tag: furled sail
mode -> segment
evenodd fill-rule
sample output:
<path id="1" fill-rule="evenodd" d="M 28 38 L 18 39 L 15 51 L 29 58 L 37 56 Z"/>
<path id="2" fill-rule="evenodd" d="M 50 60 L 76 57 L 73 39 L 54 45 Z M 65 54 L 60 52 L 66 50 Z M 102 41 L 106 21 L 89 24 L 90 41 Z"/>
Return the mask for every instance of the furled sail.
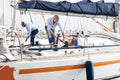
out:
<path id="1" fill-rule="evenodd" d="M 115 3 L 109 3 L 99 2 L 101 3 L 88 1 L 84 0 L 86 1 L 82 1 L 75 3 L 71 3 L 66 1 L 54 2 L 43 1 L 37 0 L 33 0 L 35 1 L 27 1 L 19 3 L 18 2 L 19 8 L 20 9 L 32 9 L 39 10 L 50 11 L 61 12 L 68 13 L 83 14 L 97 15 L 112 16 L 118 16 L 119 10 L 119 4 Z"/>

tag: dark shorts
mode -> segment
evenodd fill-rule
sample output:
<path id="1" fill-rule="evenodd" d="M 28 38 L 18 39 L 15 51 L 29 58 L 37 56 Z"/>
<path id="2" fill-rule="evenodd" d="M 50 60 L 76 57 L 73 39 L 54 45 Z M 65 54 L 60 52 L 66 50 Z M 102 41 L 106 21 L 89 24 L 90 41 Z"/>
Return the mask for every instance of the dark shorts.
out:
<path id="1" fill-rule="evenodd" d="M 31 38 L 30 36 L 31 40 L 30 38 L 30 43 L 33 47 L 34 43 L 35 35 L 39 32 L 37 28 L 35 31 L 34 29 L 31 33 Z"/>
<path id="2" fill-rule="evenodd" d="M 55 44 L 55 38 L 48 38 L 50 44 Z"/>

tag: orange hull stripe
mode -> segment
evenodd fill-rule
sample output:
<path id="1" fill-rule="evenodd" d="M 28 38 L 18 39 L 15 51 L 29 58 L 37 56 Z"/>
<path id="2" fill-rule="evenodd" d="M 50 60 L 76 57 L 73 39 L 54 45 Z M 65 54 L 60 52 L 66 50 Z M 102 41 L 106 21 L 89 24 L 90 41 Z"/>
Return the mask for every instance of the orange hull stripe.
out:
<path id="1" fill-rule="evenodd" d="M 76 65 L 72 66 L 66 66 L 56 67 L 44 68 L 34 69 L 24 70 L 20 70 L 19 74 L 23 74 L 36 73 L 49 72 L 58 71 L 71 70 L 76 69 L 85 68 L 85 65 Z"/>
<path id="2" fill-rule="evenodd" d="M 119 63 L 120 63 L 120 60 L 115 60 L 113 61 L 109 61 L 97 63 L 94 64 L 95 67 L 108 65 Z"/>
<path id="3" fill-rule="evenodd" d="M 69 70 L 78 69 L 85 68 L 85 67 L 84 63 L 83 65 L 79 65 L 67 66 L 55 67 L 45 68 L 31 69 L 20 70 L 19 73 L 20 74 L 25 74 L 38 73 L 47 72 L 60 71 Z M 109 61 L 96 63 L 95 62 L 94 67 L 104 66 L 113 64 L 120 63 L 120 60 L 116 60 L 114 61 Z"/>

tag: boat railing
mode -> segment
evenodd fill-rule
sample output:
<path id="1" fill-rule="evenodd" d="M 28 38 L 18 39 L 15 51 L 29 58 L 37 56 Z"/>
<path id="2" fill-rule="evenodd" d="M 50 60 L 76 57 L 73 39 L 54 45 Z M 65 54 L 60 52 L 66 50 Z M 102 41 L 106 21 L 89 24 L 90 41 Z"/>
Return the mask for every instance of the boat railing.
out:
<path id="1" fill-rule="evenodd" d="M 7 38 L 9 34 L 14 35 L 14 37 L 17 37 L 20 49 L 21 61 L 22 59 L 23 50 L 21 49 L 23 49 L 21 43 L 19 35 L 14 31 L 13 30 L 9 32 L 8 31 L 6 38 Z M 15 40 L 14 39 L 14 41 L 15 41 Z M 11 45 L 11 47 L 12 47 L 12 46 Z"/>

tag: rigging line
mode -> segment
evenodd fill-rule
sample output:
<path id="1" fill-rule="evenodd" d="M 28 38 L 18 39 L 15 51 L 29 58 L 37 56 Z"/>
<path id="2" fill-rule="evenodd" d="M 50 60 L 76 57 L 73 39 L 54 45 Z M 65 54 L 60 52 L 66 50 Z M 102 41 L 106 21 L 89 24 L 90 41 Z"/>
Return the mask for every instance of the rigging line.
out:
<path id="1" fill-rule="evenodd" d="M 75 27 L 76 18 L 74 17 L 72 17 L 73 22 L 72 20 L 71 24 L 72 22 L 71 26 L 72 24 L 71 29 L 71 35 L 74 35 L 75 28 L 76 26 Z"/>
<path id="2" fill-rule="evenodd" d="M 30 18 L 31 23 L 33 24 L 32 15 L 31 17 L 30 11 L 28 11 Z"/>
<path id="3" fill-rule="evenodd" d="M 66 26 L 67 22 L 67 15 L 66 18 L 63 30 L 65 31 Z M 68 18 L 69 18 L 69 17 L 68 16 Z"/>
<path id="4" fill-rule="evenodd" d="M 106 30 L 110 32 L 114 32 L 106 26 L 101 23 L 93 18 L 91 18 L 91 19 L 100 25 Z"/>
<path id="5" fill-rule="evenodd" d="M 45 24 L 46 24 L 45 17 L 43 13 L 41 12 L 42 17 Z"/>
<path id="6" fill-rule="evenodd" d="M 77 30 L 76 31 L 77 24 L 76 26 L 77 18 L 78 17 L 73 17 L 75 18 L 74 27 L 75 27 L 74 30 L 73 34 L 74 36 L 74 32 L 75 34 Z"/>
<path id="7" fill-rule="evenodd" d="M 114 31 L 113 26 L 113 22 L 115 21 L 110 20 L 110 25 L 109 23 L 110 29 L 113 29 Z"/>
<path id="8" fill-rule="evenodd" d="M 83 27 L 81 21 L 83 20 L 79 20 L 80 27 L 83 32 Z M 80 18 L 79 17 L 79 19 L 80 19 Z"/>
<path id="9" fill-rule="evenodd" d="M 87 50 L 88 58 L 89 61 L 90 59 L 89 47 Z M 88 47 L 88 38 L 86 36 L 86 43 Z"/>
<path id="10" fill-rule="evenodd" d="M 9 16 L 13 16 L 13 12 L 12 9 L 13 7 L 10 8 L 10 13 L 11 15 Z M 12 23 L 13 17 L 11 17 L 11 27 L 13 23 L 13 21 Z M 10 0 L 10 4 L 12 4 L 12 0 Z"/>
<path id="11" fill-rule="evenodd" d="M 83 26 L 81 21 L 82 21 L 84 20 L 80 20 L 82 18 L 79 18 L 79 27 L 80 27 L 79 32 L 80 36 L 83 36 L 84 35 L 84 31 Z"/>
<path id="12" fill-rule="evenodd" d="M 67 12 L 68 12 L 66 8 L 62 5 L 62 2 L 58 2 L 57 6 L 60 6 L 60 9 L 64 9 L 66 13 Z M 66 2 L 65 0 L 64 2 Z"/>
<path id="13" fill-rule="evenodd" d="M 80 28 L 79 18 L 77 18 L 77 24 L 78 22 L 77 28 L 77 32 L 79 32 Z"/>
<path id="14" fill-rule="evenodd" d="M 84 48 L 83 56 L 86 54 L 84 53 L 88 54 L 88 60 L 90 60 L 89 47 L 88 49 Z M 84 46 L 88 46 L 88 37 L 86 35 L 84 38 Z"/>
<path id="15" fill-rule="evenodd" d="M 72 17 L 70 15 L 69 22 L 69 30 L 68 28 L 69 32 L 68 32 L 71 36 L 71 19 Z"/>

